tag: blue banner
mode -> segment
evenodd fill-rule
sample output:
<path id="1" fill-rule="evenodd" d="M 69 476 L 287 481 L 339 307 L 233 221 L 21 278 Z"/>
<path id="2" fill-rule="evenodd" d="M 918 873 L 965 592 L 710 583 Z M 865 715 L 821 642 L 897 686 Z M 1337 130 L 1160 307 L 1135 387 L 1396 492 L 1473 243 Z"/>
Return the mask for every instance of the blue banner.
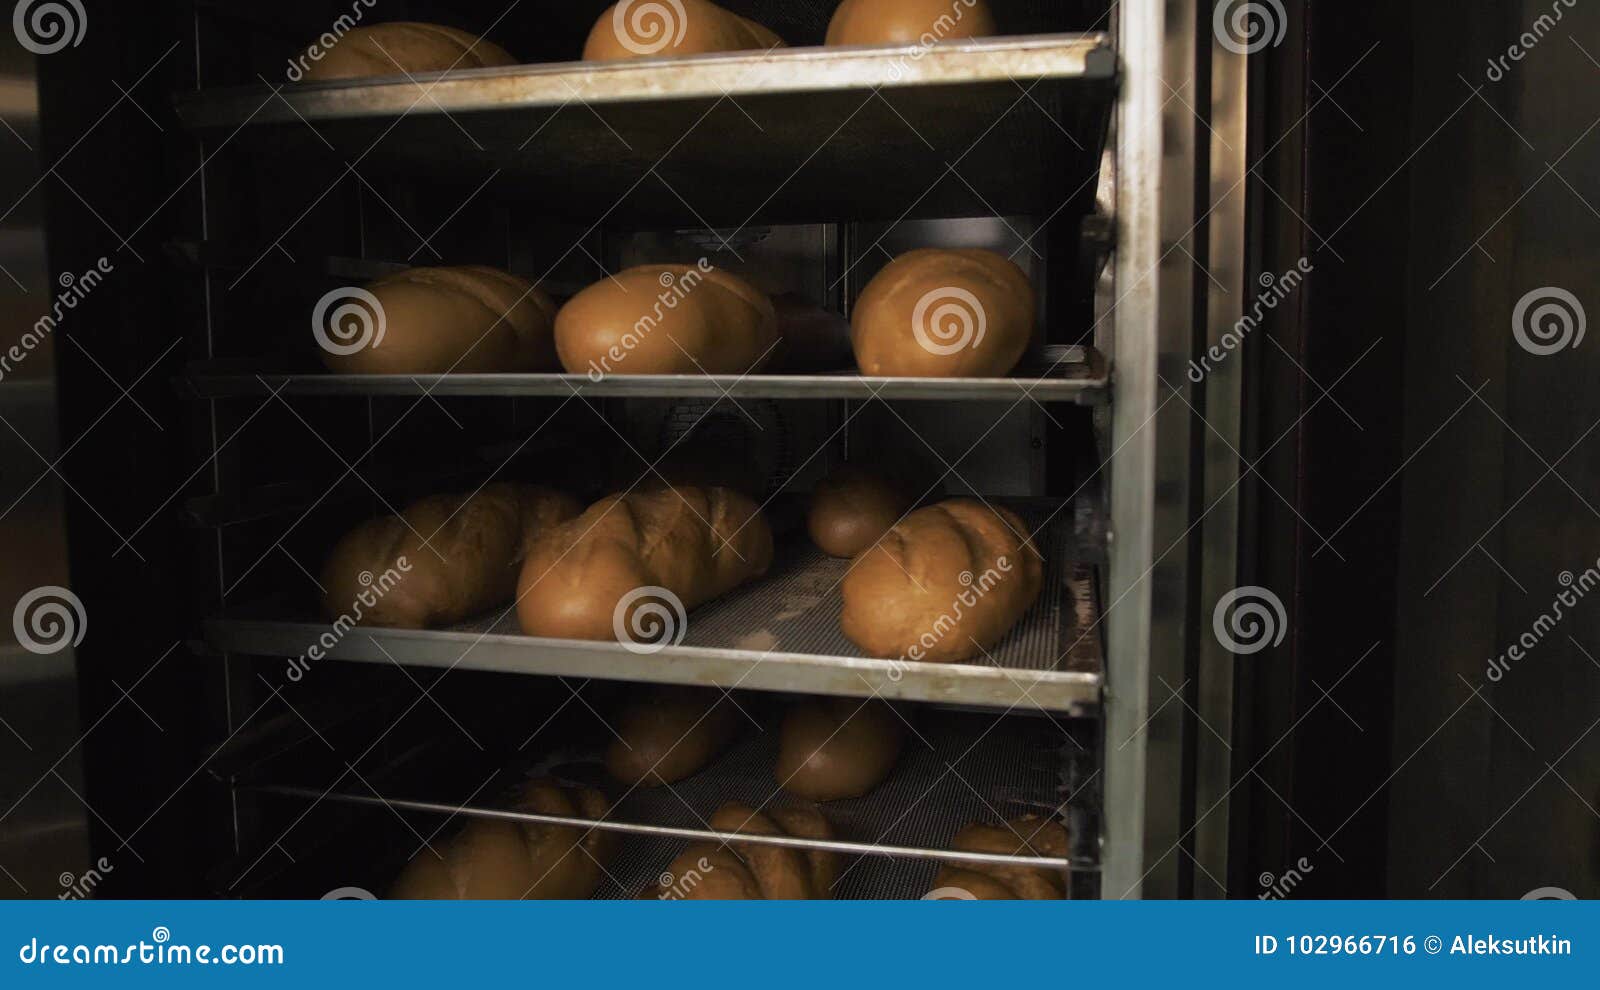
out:
<path id="1" fill-rule="evenodd" d="M 720 984 L 735 974 L 765 989 L 892 981 L 884 986 L 984 986 L 996 982 L 1068 987 L 1092 978 L 1134 985 L 1180 986 L 1223 979 L 1249 987 L 1280 979 L 1294 987 L 1404 985 L 1486 985 L 1546 978 L 1595 979 L 1600 913 L 1594 902 L 968 902 L 661 903 L 657 902 L 88 902 L 0 902 L 0 987 L 148 985 L 305 986 L 343 978 L 370 985 L 486 980 L 496 986 L 613 986 L 624 980 L 647 981 L 651 987 Z"/>

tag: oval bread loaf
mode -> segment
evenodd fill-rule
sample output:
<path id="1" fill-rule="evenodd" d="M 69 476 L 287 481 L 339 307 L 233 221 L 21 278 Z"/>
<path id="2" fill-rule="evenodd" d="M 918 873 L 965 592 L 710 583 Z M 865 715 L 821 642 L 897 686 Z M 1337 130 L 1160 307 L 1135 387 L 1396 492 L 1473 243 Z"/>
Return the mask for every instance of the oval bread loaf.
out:
<path id="1" fill-rule="evenodd" d="M 848 698 L 808 698 L 792 704 L 782 723 L 775 775 L 780 787 L 814 801 L 828 801 L 862 796 L 880 784 L 892 770 L 904 745 L 904 723 L 887 703 L 877 700 L 862 701 Z"/>
<path id="2" fill-rule="evenodd" d="M 517 60 L 498 45 L 455 28 L 419 22 L 393 22 L 353 28 L 316 60 L 307 62 L 310 56 L 302 56 L 299 63 L 305 65 L 302 81 L 325 81 L 341 79 L 386 76 L 513 65 Z"/>
<path id="3" fill-rule="evenodd" d="M 826 45 L 929 44 L 940 41 L 987 36 L 998 33 L 988 0 L 843 0 L 833 16 L 826 35 Z"/>
<path id="4" fill-rule="evenodd" d="M 899 256 L 876 275 L 864 289 L 852 314 L 852 345 L 863 375 L 891 377 L 999 377 L 1011 372 L 1027 350 L 1034 331 L 1036 299 L 1028 277 L 1014 262 L 992 251 L 980 249 L 918 249 Z"/>
<path id="5" fill-rule="evenodd" d="M 1062 899 L 1066 896 L 1065 877 L 1061 871 L 1039 867 L 1010 866 L 982 863 L 943 866 L 935 881 L 935 889 L 951 888 L 972 895 L 971 899 Z M 952 848 L 962 851 L 1048 857 L 1066 857 L 1068 853 L 1068 832 L 1060 822 L 1029 813 L 1013 819 L 1001 826 L 973 823 L 963 828 L 952 841 Z M 949 892 L 949 898 L 961 898 L 961 894 Z"/>
<path id="6" fill-rule="evenodd" d="M 515 373 L 553 370 L 557 365 L 554 338 L 555 304 L 545 293 L 516 276 L 484 266 L 410 268 L 370 284 L 365 289 L 378 303 L 378 313 L 364 300 L 349 299 L 346 305 L 315 315 L 324 364 L 334 373 L 410 375 L 457 373 Z"/>
<path id="7" fill-rule="evenodd" d="M 530 549 L 518 589 L 518 612 L 523 632 L 535 636 L 632 643 L 681 639 L 687 611 L 767 572 L 773 556 L 772 533 L 754 500 L 726 488 L 664 487 L 601 499 L 576 519 L 545 535 Z"/>
<path id="8" fill-rule="evenodd" d="M 1035 601 L 1042 587 L 1042 561 L 1022 520 L 1005 508 L 993 509 L 973 499 L 953 499 L 912 512 L 873 547 L 855 559 L 842 584 L 841 631 L 870 656 L 924 662 L 956 662 L 976 657 L 999 642 Z"/>
<path id="9" fill-rule="evenodd" d="M 851 558 L 872 546 L 888 532 L 914 504 L 911 496 L 877 473 L 847 465 L 835 471 L 817 485 L 813 491 L 807 516 L 808 532 L 815 545 L 828 555 L 839 558 Z"/>
<path id="10" fill-rule="evenodd" d="M 607 375 L 680 374 L 742 374 L 760 369 L 771 356 L 779 341 L 775 306 L 763 292 L 730 273 L 703 265 L 648 265 L 628 269 L 585 289 L 563 305 L 555 320 L 555 337 L 561 363 L 568 373 L 586 375 L 597 381 Z"/>
<path id="11" fill-rule="evenodd" d="M 652 57 L 685 56 L 718 52 L 764 49 L 784 46 L 783 40 L 766 27 L 705 0 L 672 0 L 671 4 L 642 0 L 623 0 L 605 11 L 594 24 L 584 48 L 583 59 L 591 61 Z"/>
<path id="12" fill-rule="evenodd" d="M 831 896 L 831 889 L 838 876 L 838 857 L 832 852 L 733 841 L 724 846 L 710 843 L 695 843 L 674 859 L 647 895 L 666 900 L 826 899 Z M 762 813 L 738 802 L 728 802 L 714 813 L 709 823 L 715 831 L 815 839 L 833 839 L 835 832 L 826 818 L 813 809 L 791 808 Z"/>
<path id="13" fill-rule="evenodd" d="M 496 482 L 471 495 L 432 495 L 408 506 L 400 515 L 371 519 L 357 526 L 337 543 L 321 573 L 325 612 L 331 619 L 349 615 L 359 624 L 418 630 L 461 621 L 512 599 L 521 562 L 536 537 L 579 514 L 582 505 L 566 494 L 537 486 Z"/>
<path id="14" fill-rule="evenodd" d="M 737 735 L 739 714 L 720 691 L 668 686 L 635 698 L 624 706 L 615 720 L 616 737 L 609 744 L 604 761 L 608 771 L 616 780 L 628 785 L 658 786 L 683 780 L 707 766 Z"/>

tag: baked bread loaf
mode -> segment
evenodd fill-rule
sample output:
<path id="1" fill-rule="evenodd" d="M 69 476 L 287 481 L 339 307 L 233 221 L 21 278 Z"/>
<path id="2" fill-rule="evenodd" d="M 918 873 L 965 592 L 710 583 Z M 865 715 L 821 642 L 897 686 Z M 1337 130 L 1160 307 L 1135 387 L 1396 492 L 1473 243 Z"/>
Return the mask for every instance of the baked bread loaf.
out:
<path id="1" fill-rule="evenodd" d="M 755 501 L 727 488 L 664 487 L 601 499 L 577 518 L 544 535 L 533 547 L 524 564 L 518 591 L 518 612 L 523 632 L 533 636 L 621 642 L 629 646 L 682 639 L 687 611 L 765 573 L 772 562 L 773 536 Z"/>
<path id="2" fill-rule="evenodd" d="M 879 700 L 862 701 L 848 698 L 809 698 L 793 703 L 782 722 L 775 774 L 779 786 L 795 794 L 818 802 L 863 796 L 881 783 L 893 768 L 904 746 L 904 723 L 888 704 Z"/>
<path id="3" fill-rule="evenodd" d="M 650 0 L 623 0 L 605 11 L 591 28 L 582 57 L 590 61 L 625 59 L 654 56 L 664 57 L 783 47 L 785 42 L 768 28 L 705 0 L 672 0 L 671 4 Z"/>
<path id="4" fill-rule="evenodd" d="M 828 555 L 839 558 L 851 558 L 872 546 L 888 532 L 913 505 L 912 497 L 882 476 L 874 472 L 847 465 L 836 470 L 814 488 L 807 516 L 808 532 L 815 545 Z"/>
<path id="5" fill-rule="evenodd" d="M 608 773 L 626 785 L 658 786 L 683 780 L 707 766 L 737 735 L 740 715 L 721 691 L 680 687 L 667 687 L 639 696 L 624 706 L 615 721 L 616 738 L 610 743 L 604 758 Z"/>
<path id="6" fill-rule="evenodd" d="M 1024 271 L 999 253 L 981 249 L 919 249 L 901 255 L 879 272 L 864 289 L 852 314 L 852 343 L 858 365 L 863 375 L 894 377 L 998 377 L 1010 373 L 1024 354 L 1033 335 L 1036 311 L 1035 293 Z"/>
<path id="7" fill-rule="evenodd" d="M 987 0 L 843 0 L 831 20 L 826 37 L 826 45 L 931 44 L 946 40 L 988 36 L 998 32 Z"/>
<path id="8" fill-rule="evenodd" d="M 653 896 L 665 900 L 721 900 L 754 899 L 782 900 L 827 899 L 838 874 L 838 856 L 832 852 L 789 848 L 780 846 L 731 842 L 726 847 L 711 843 L 695 843 L 673 860 L 654 888 Z M 833 839 L 831 824 L 816 810 L 791 808 L 765 814 L 735 801 L 720 807 L 710 820 L 711 829 L 724 832 L 819 839 Z"/>
<path id="9" fill-rule="evenodd" d="M 324 363 L 334 373 L 413 375 L 455 373 L 511 373 L 555 370 L 557 363 L 554 341 L 555 304 L 545 293 L 514 275 L 484 266 L 407 269 L 368 285 L 364 291 L 377 301 L 379 312 L 374 313 L 370 302 L 355 296 L 323 297 L 331 302 L 313 315 Z"/>
<path id="10" fill-rule="evenodd" d="M 439 850 L 421 850 L 396 879 L 389 896 L 396 899 L 581 899 L 590 897 L 598 887 L 613 844 L 608 833 L 566 826 L 474 819 Z M 547 779 L 527 784 L 513 807 L 534 813 L 598 820 L 608 811 L 604 796 L 592 788 L 565 788 Z"/>
<path id="11" fill-rule="evenodd" d="M 579 514 L 582 505 L 568 495 L 538 486 L 496 482 L 471 495 L 432 495 L 408 506 L 400 515 L 375 518 L 358 525 L 337 543 L 321 573 L 325 613 L 332 619 L 348 616 L 361 625 L 419 629 L 459 622 L 510 600 L 515 590 L 520 564 L 536 536 Z"/>
<path id="12" fill-rule="evenodd" d="M 744 280 L 708 265 L 650 265 L 631 268 L 587 288 L 563 305 L 555 321 L 555 340 L 561 363 L 569 373 L 586 375 L 596 382 L 607 375 L 680 374 L 740 374 L 757 370 L 769 360 L 778 342 L 776 311 L 769 297 Z"/>
<path id="13" fill-rule="evenodd" d="M 945 893 L 951 899 L 1064 899 L 1066 895 L 1064 872 L 1046 868 L 975 863 L 945 865 L 936 877 L 934 890 L 954 889 Z M 1068 832 L 1061 823 L 1028 813 L 1002 826 L 974 823 L 963 828 L 952 841 L 952 848 L 963 851 L 1012 855 L 1063 857 L 1068 856 Z"/>
<path id="14" fill-rule="evenodd" d="M 1005 508 L 993 509 L 973 499 L 953 499 L 912 512 L 874 546 L 855 559 L 842 584 L 841 631 L 869 656 L 925 662 L 957 662 L 975 657 L 996 644 L 1027 611 L 1042 589 L 1042 561 L 1022 520 Z"/>
<path id="15" fill-rule="evenodd" d="M 294 62 L 303 67 L 301 81 L 316 81 L 422 73 L 512 65 L 517 64 L 516 59 L 496 44 L 451 27 L 417 22 L 393 22 L 354 28 L 313 62 L 307 54 Z"/>

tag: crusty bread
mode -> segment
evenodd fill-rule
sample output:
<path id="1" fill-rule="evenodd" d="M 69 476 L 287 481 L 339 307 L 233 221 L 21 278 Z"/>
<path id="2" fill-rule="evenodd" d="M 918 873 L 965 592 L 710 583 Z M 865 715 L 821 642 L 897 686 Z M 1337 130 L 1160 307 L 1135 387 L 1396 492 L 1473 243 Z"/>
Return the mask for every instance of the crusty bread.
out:
<path id="1" fill-rule="evenodd" d="M 773 535 L 754 500 L 725 488 L 665 487 L 602 499 L 577 518 L 540 538 L 527 557 L 518 590 L 518 615 L 527 635 L 643 644 L 646 638 L 681 639 L 684 617 L 677 612 L 691 609 L 765 573 L 772 562 Z"/>
<path id="2" fill-rule="evenodd" d="M 608 60 L 650 57 L 684 56 L 718 52 L 765 49 L 784 46 L 783 40 L 766 27 L 705 0 L 672 0 L 671 4 L 646 0 L 623 0 L 605 11 L 595 23 L 588 37 L 583 54 L 585 60 Z"/>
<path id="3" fill-rule="evenodd" d="M 897 485 L 876 472 L 848 465 L 836 470 L 814 488 L 807 516 L 808 533 L 817 547 L 830 556 L 850 559 L 870 547 L 886 534 L 913 505 L 913 498 Z"/>
<path id="4" fill-rule="evenodd" d="M 1025 353 L 1035 330 L 1036 299 L 1027 275 L 1014 263 L 996 252 L 980 249 L 918 249 L 899 256 L 868 282 L 852 313 L 852 343 L 858 365 L 863 375 L 891 377 L 999 377 L 1011 372 Z"/>
<path id="5" fill-rule="evenodd" d="M 325 612 L 331 619 L 346 616 L 363 625 L 416 629 L 452 624 L 511 600 L 522 560 L 537 536 L 577 515 L 582 505 L 567 494 L 536 486 L 495 482 L 474 494 L 429 496 L 407 507 L 400 515 L 375 518 L 358 525 L 337 543 L 321 573 Z"/>
<path id="6" fill-rule="evenodd" d="M 869 656 L 924 662 L 956 662 L 976 657 L 999 642 L 1035 601 L 1042 586 L 1042 561 L 1022 520 L 1005 508 L 993 509 L 974 499 L 953 499 L 912 512 L 874 546 L 856 558 L 842 584 L 841 630 Z"/>
<path id="7" fill-rule="evenodd" d="M 833 15 L 826 36 L 826 45 L 931 44 L 941 41 L 986 36 L 998 33 L 988 0 L 843 0 Z"/>
<path id="8" fill-rule="evenodd" d="M 495 820 L 471 820 L 452 838 L 439 847 L 420 851 L 396 879 L 389 895 L 395 899 L 583 899 L 593 895 L 603 876 L 602 865 L 611 854 L 612 842 L 606 832 L 571 827 Z M 534 813 L 599 820 L 609 807 L 603 795 L 591 788 L 567 788 L 548 780 L 535 780 L 523 787 L 514 808 Z"/>
<path id="9" fill-rule="evenodd" d="M 366 303 L 351 303 L 361 310 L 349 327 L 339 323 L 339 309 L 319 314 L 318 336 L 325 337 L 322 353 L 323 364 L 336 373 L 412 375 L 454 373 L 511 373 L 555 370 L 557 363 L 554 342 L 555 304 L 545 293 L 512 274 L 483 266 L 409 268 L 365 287 L 381 308 L 381 324 Z"/>
<path id="10" fill-rule="evenodd" d="M 388 76 L 512 65 L 517 64 L 516 59 L 498 45 L 454 28 L 418 22 L 392 22 L 353 28 L 314 61 L 307 57 L 302 81 L 323 81 L 352 78 Z"/>
<path id="11" fill-rule="evenodd" d="M 838 873 L 838 860 L 835 853 L 733 841 L 724 847 L 710 843 L 695 843 L 674 859 L 650 893 L 663 900 L 707 900 L 760 899 L 776 900 L 827 899 Z M 789 808 L 763 813 L 735 801 L 721 806 L 710 819 L 711 829 L 723 832 L 831 840 L 835 833 L 826 818 L 813 809 Z"/>
<path id="12" fill-rule="evenodd" d="M 1062 899 L 1067 894 L 1063 872 L 1046 868 L 976 863 L 946 865 L 935 879 L 934 889 L 953 888 L 971 895 L 973 899 Z M 963 828 L 952 841 L 952 848 L 961 851 L 1047 857 L 1067 857 L 1069 848 L 1067 830 L 1061 823 L 1027 813 L 1001 826 L 973 823 Z"/>
<path id="13" fill-rule="evenodd" d="M 615 737 L 608 746 L 605 758 L 607 770 L 614 778 L 627 785 L 653 786 L 674 783 L 702 770 L 733 740 L 739 728 L 739 713 L 720 691 L 682 687 L 665 687 L 640 694 L 626 703 L 614 720 Z"/>
<path id="14" fill-rule="evenodd" d="M 819 802 L 863 796 L 885 780 L 901 754 L 904 742 L 904 723 L 886 702 L 845 698 L 808 698 L 793 703 L 782 722 L 775 776 L 779 785 L 790 792 Z"/>
<path id="15" fill-rule="evenodd" d="M 761 369 L 779 344 L 776 310 L 767 295 L 731 273 L 703 265 L 648 265 L 631 268 L 586 288 L 563 306 L 555 319 L 555 340 L 561 363 L 568 372 L 598 380 L 608 375 L 677 374 L 740 374 Z"/>

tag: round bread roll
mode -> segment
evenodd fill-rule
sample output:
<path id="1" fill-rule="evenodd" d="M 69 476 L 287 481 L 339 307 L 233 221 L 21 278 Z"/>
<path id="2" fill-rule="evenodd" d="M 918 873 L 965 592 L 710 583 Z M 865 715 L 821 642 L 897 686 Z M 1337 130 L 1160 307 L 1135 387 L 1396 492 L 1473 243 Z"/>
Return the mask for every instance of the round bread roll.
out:
<path id="1" fill-rule="evenodd" d="M 901 754 L 904 742 L 904 722 L 886 703 L 875 699 L 864 702 L 847 698 L 811 698 L 796 702 L 788 711 L 782 723 L 775 775 L 780 787 L 814 801 L 827 801 L 863 796 L 886 778 Z"/>
<path id="2" fill-rule="evenodd" d="M 998 33 L 988 0 L 844 0 L 833 15 L 826 36 L 826 45 L 933 44 L 940 41 L 987 36 Z"/>
<path id="3" fill-rule="evenodd" d="M 663 900 L 763 900 L 761 888 L 756 878 L 741 858 L 731 848 L 709 843 L 694 843 L 673 860 L 657 881 L 655 888 L 644 895 Z"/>
<path id="4" fill-rule="evenodd" d="M 972 894 L 974 899 L 1063 899 L 1067 895 L 1063 872 L 1046 868 L 981 864 L 949 865 L 942 868 L 935 881 L 935 889 L 953 887 Z M 963 828 L 953 839 L 952 848 L 963 851 L 1015 855 L 1062 857 L 1068 856 L 1068 832 L 1061 823 L 1031 813 L 1013 819 L 1003 827 L 974 823 Z"/>
<path id="5" fill-rule="evenodd" d="M 901 255 L 879 272 L 864 289 L 852 314 L 852 343 L 860 372 L 867 376 L 902 377 L 998 377 L 1010 373 L 1026 351 L 1033 334 L 1036 311 L 1035 293 L 1024 271 L 1004 256 L 984 249 L 919 249 Z"/>
<path id="6" fill-rule="evenodd" d="M 522 828 L 533 876 L 531 884 L 522 897 L 539 900 L 558 899 L 562 900 L 585 899 L 593 895 L 603 879 L 603 864 L 609 859 L 615 844 L 611 833 L 596 829 L 585 832 L 578 828 L 537 823 L 522 823 Z M 517 810 L 541 814 L 599 820 L 608 812 L 608 804 L 604 796 L 594 788 L 565 788 L 548 779 L 539 779 L 526 784 L 516 805 Z"/>
<path id="7" fill-rule="evenodd" d="M 707 766 L 737 735 L 739 714 L 720 691 L 669 686 L 638 697 L 623 707 L 615 721 L 616 738 L 609 744 L 605 758 L 606 769 L 615 779 L 627 785 L 658 786 L 683 780 Z"/>
<path id="8" fill-rule="evenodd" d="M 584 374 L 597 381 L 607 375 L 740 374 L 757 370 L 770 358 L 778 341 L 776 309 L 766 295 L 742 279 L 706 265 L 653 265 L 631 268 L 587 288 L 563 305 L 555 320 L 555 340 L 562 366 L 571 374 Z"/>
<path id="9" fill-rule="evenodd" d="M 807 517 L 808 533 L 817 547 L 832 557 L 851 558 L 872 546 L 888 532 L 913 505 L 913 498 L 877 473 L 851 466 L 843 466 L 817 484 L 813 492 Z"/>
<path id="10" fill-rule="evenodd" d="M 631 646 L 663 640 L 674 643 L 682 639 L 687 611 L 767 572 L 774 551 L 771 531 L 753 499 L 725 488 L 665 487 L 602 499 L 577 518 L 540 538 L 527 556 L 518 590 L 518 612 L 523 632 L 533 636 L 622 642 Z"/>
<path id="11" fill-rule="evenodd" d="M 605 11 L 591 28 L 582 57 L 590 61 L 626 59 L 655 56 L 663 57 L 783 47 L 784 41 L 766 27 L 705 0 L 671 0 L 670 4 L 651 0 L 623 0 Z"/>
<path id="12" fill-rule="evenodd" d="M 818 809 L 806 807 L 782 807 L 769 810 L 768 815 L 788 834 L 796 838 L 831 840 L 836 834 L 830 822 Z M 810 872 L 811 888 L 815 899 L 831 898 L 833 885 L 839 879 L 840 855 L 832 850 L 805 850 Z"/>
<path id="13" fill-rule="evenodd" d="M 354 28 L 319 58 L 306 64 L 310 56 L 303 56 L 298 62 L 304 66 L 302 80 L 311 82 L 353 78 L 399 75 L 513 65 L 517 60 L 498 45 L 454 28 L 419 22 L 393 22 Z"/>
<path id="14" fill-rule="evenodd" d="M 519 566 L 537 536 L 578 515 L 582 505 L 568 495 L 537 486 L 495 482 L 470 495 L 436 495 L 409 505 L 400 515 L 370 519 L 339 540 L 321 572 L 324 612 L 334 620 L 348 615 L 357 624 L 418 630 L 458 622 L 510 600 L 515 590 Z"/>
<path id="15" fill-rule="evenodd" d="M 841 631 L 869 656 L 938 663 L 963 661 L 979 655 L 999 642 L 1035 601 L 1042 587 L 1042 561 L 1022 520 L 1005 508 L 993 509 L 973 499 L 953 499 L 912 512 L 873 547 L 855 559 L 842 584 Z"/>
<path id="16" fill-rule="evenodd" d="M 831 852 L 734 841 L 724 846 L 707 843 L 692 844 L 670 864 L 653 889 L 653 896 L 666 900 L 799 899 L 827 899 L 838 874 L 838 856 Z M 833 839 L 835 834 L 828 820 L 813 809 L 788 808 L 761 813 L 741 803 L 729 802 L 714 812 L 709 824 L 715 831 L 815 839 Z"/>
<path id="17" fill-rule="evenodd" d="M 547 371 L 558 367 L 554 341 L 555 304 L 545 293 L 512 274 L 482 266 L 407 269 L 368 285 L 365 290 L 378 303 L 376 314 L 370 302 L 353 296 L 337 298 L 332 309 L 320 309 L 314 316 L 324 364 L 334 373 L 409 375 L 456 373 L 510 373 Z"/>
<path id="18" fill-rule="evenodd" d="M 804 850 L 771 845 L 749 844 L 734 846 L 756 880 L 763 898 L 771 900 L 792 900 L 813 899 L 818 896 L 812 889 L 812 874 Z M 780 836 L 786 834 L 772 819 L 739 802 L 726 803 L 714 813 L 709 824 L 716 831 L 772 836 Z"/>

